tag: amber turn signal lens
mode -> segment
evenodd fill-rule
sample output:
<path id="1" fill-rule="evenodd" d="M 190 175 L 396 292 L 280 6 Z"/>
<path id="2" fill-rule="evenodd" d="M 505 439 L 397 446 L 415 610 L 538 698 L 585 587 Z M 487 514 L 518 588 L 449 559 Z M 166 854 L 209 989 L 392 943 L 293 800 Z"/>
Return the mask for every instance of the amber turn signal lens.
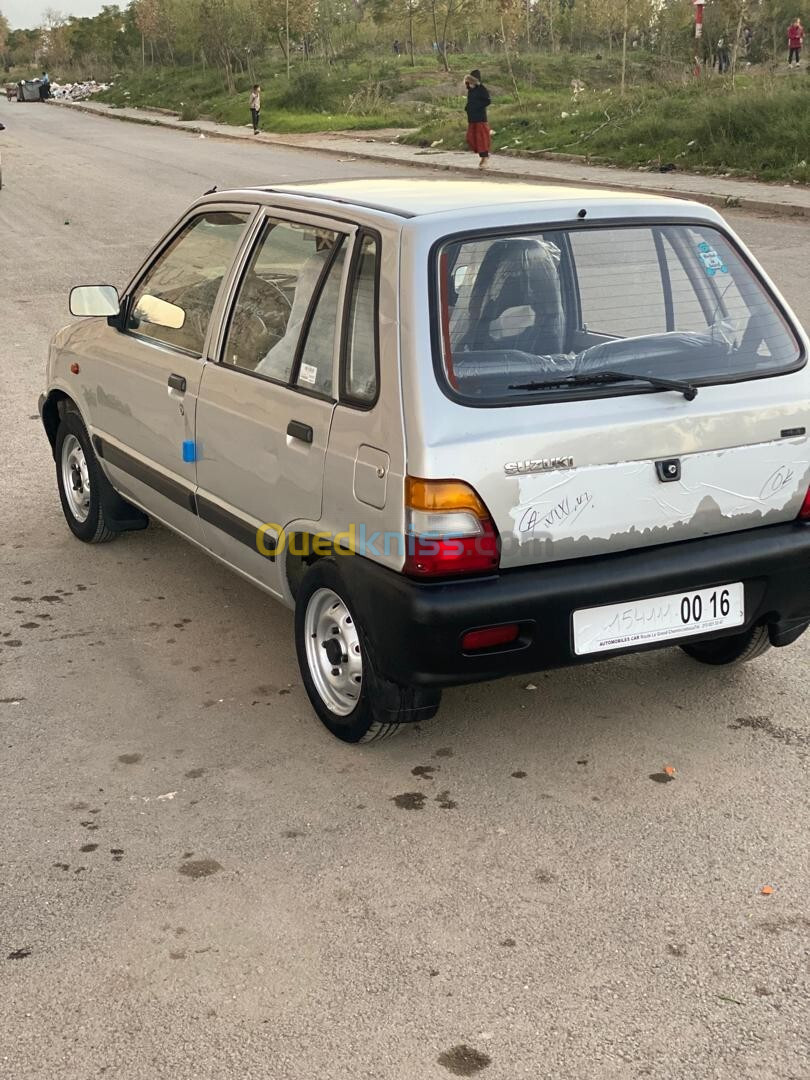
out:
<path id="1" fill-rule="evenodd" d="M 454 510 L 469 510 L 481 519 L 489 519 L 489 513 L 480 498 L 471 486 L 460 480 L 430 480 L 407 476 L 405 484 L 405 496 L 406 506 L 411 509 L 432 512 Z"/>

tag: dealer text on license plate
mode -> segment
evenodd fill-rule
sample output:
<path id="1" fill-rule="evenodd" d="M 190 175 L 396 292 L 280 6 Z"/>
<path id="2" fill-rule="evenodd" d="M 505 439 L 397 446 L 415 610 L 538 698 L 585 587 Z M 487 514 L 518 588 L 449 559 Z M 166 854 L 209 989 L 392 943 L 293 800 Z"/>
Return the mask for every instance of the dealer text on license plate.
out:
<path id="1" fill-rule="evenodd" d="M 733 583 L 715 587 L 579 610 L 573 615 L 574 647 L 576 655 L 604 652 L 706 633 L 745 624 L 743 583 Z"/>

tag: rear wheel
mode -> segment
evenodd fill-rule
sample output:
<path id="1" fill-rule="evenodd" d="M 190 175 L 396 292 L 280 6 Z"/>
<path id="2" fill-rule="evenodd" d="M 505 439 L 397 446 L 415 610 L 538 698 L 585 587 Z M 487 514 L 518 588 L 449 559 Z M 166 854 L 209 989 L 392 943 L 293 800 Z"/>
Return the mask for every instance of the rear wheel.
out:
<path id="1" fill-rule="evenodd" d="M 54 450 L 55 454 L 58 490 L 65 518 L 73 534 L 82 541 L 89 543 L 102 543 L 114 539 L 118 534 L 108 527 L 102 500 L 102 487 L 106 482 L 95 455 L 86 429 L 79 415 L 72 411 L 65 411 L 57 430 Z"/>
<path id="2" fill-rule="evenodd" d="M 391 736 L 409 721 L 431 718 L 437 710 L 441 693 L 396 684 L 380 676 L 375 669 L 372 648 L 355 616 L 351 599 L 333 558 L 323 558 L 308 569 L 301 583 L 296 600 L 295 626 L 297 655 L 304 685 L 312 705 L 319 717 L 332 734 L 348 743 L 369 742 Z"/>
<path id="3" fill-rule="evenodd" d="M 765 625 L 752 627 L 743 633 L 709 641 L 681 644 L 681 649 L 693 659 L 705 664 L 717 666 L 729 666 L 753 660 L 767 652 L 771 648 L 768 629 Z"/>

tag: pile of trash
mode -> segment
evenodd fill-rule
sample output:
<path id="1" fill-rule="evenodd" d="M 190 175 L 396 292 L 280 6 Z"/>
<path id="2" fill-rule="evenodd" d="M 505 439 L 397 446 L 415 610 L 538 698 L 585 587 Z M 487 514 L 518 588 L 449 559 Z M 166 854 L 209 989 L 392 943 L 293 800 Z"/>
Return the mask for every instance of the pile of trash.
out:
<path id="1" fill-rule="evenodd" d="M 60 85 L 51 82 L 51 91 L 54 98 L 64 100 L 81 101 L 109 88 L 110 84 L 106 83 L 99 83 L 94 80 Z"/>

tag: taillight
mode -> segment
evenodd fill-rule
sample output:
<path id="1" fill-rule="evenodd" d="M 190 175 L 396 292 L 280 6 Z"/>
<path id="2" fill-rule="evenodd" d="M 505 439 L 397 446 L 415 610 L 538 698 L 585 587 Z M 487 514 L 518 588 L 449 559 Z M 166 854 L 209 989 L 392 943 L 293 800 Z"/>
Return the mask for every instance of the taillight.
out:
<path id="1" fill-rule="evenodd" d="M 802 521 L 806 521 L 810 522 L 810 490 L 809 488 L 797 518 Z"/>
<path id="2" fill-rule="evenodd" d="M 429 480 L 406 476 L 405 494 L 406 510 L 406 555 L 404 573 L 419 577 L 432 577 L 497 570 L 500 555 L 497 529 L 485 505 L 471 486 L 459 480 Z"/>

